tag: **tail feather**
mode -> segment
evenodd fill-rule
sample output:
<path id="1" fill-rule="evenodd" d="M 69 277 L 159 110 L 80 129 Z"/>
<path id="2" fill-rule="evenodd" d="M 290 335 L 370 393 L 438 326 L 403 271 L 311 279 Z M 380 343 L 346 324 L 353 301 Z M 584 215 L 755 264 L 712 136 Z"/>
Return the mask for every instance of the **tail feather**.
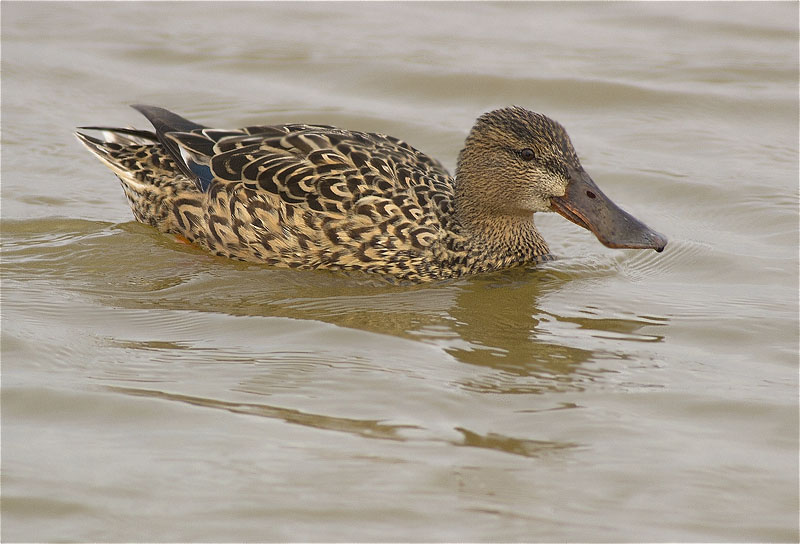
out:
<path id="1" fill-rule="evenodd" d="M 136 220 L 152 225 L 162 231 L 180 234 L 191 240 L 196 238 L 196 225 L 202 221 L 204 193 L 198 172 L 193 172 L 182 156 L 180 147 L 170 135 L 174 133 L 185 133 L 207 128 L 161 108 L 149 106 L 138 105 L 132 106 L 146 116 L 154 127 L 155 131 L 99 126 L 80 127 L 75 133 L 79 141 L 118 176 Z M 100 131 L 100 136 L 91 135 L 82 131 Z"/>
<path id="2" fill-rule="evenodd" d="M 194 130 L 208 128 L 188 120 L 170 111 L 163 108 L 152 106 L 137 104 L 130 106 L 145 116 L 151 123 L 159 136 L 164 133 L 171 132 L 190 132 Z"/>
<path id="3" fill-rule="evenodd" d="M 177 166 L 188 178 L 193 179 L 200 190 L 205 190 L 208 185 L 207 180 L 203 180 L 186 161 L 177 142 L 166 135 L 173 132 L 189 132 L 208 128 L 188 120 L 164 108 L 137 104 L 131 106 L 145 116 L 155 129 L 158 140 L 174 159 Z"/>
<path id="4" fill-rule="evenodd" d="M 105 140 L 100 139 L 78 131 L 74 132 L 76 136 L 81 143 L 119 176 L 124 168 L 120 163 L 120 151 L 132 142 L 123 142 L 112 133 L 103 129 L 98 129 L 104 131 Z M 93 127 L 80 127 L 84 129 L 90 129 Z M 109 132 L 108 136 L 105 132 Z"/>
<path id="5" fill-rule="evenodd" d="M 140 144 L 148 144 L 157 143 L 158 139 L 155 133 L 151 131 L 141 130 L 130 127 L 124 128 L 92 126 L 77 127 L 81 130 L 86 130 L 101 131 L 106 142 L 118 143 L 122 145 Z"/>
<path id="6" fill-rule="evenodd" d="M 172 202 L 178 199 L 195 199 L 199 194 L 193 180 L 187 178 L 171 156 L 166 152 L 154 133 L 147 131 L 101 127 L 81 127 L 85 130 L 98 130 L 102 132 L 103 139 L 79 131 L 75 133 L 79 141 L 113 171 L 120 180 L 124 191 L 136 219 L 141 222 L 152 225 L 163 231 L 171 232 L 175 231 Z"/>

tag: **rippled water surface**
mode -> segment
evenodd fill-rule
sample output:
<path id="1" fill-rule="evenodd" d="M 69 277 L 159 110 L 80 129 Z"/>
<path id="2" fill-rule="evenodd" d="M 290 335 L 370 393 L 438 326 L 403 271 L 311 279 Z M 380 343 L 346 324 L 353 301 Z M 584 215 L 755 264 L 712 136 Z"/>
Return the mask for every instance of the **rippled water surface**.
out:
<path id="1" fill-rule="evenodd" d="M 794 3 L 580 3 L 422 4 L 279 3 L 2 3 L 2 539 L 6 541 L 339 541 L 343 540 L 554 541 L 798 541 L 798 5 Z M 215 258 L 134 222 L 114 175 L 81 148 L 70 132 L 79 124 L 146 125 L 129 103 L 161 104 L 203 124 L 224 127 L 300 121 L 395 134 L 452 167 L 474 118 L 489 109 L 515 103 L 547 114 L 565 124 L 586 169 L 611 198 L 671 239 L 665 253 L 606 249 L 589 233 L 553 214 L 536 219 L 560 261 L 430 286 L 394 287 L 361 275 L 279 270 Z"/>

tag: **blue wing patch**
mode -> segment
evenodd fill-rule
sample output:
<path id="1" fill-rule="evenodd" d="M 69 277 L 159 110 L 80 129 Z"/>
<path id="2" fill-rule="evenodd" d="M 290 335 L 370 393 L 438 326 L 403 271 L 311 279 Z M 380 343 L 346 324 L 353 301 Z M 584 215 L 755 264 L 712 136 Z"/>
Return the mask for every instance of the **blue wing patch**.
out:
<path id="1" fill-rule="evenodd" d="M 188 135 L 180 134 L 167 134 L 168 139 L 175 144 L 180 155 L 180 159 L 196 181 L 199 189 L 207 193 L 214 179 L 209 162 L 209 156 L 201 152 L 191 149 L 187 146 L 192 143 L 181 141 L 185 138 L 189 140 Z M 209 142 L 201 137 L 195 137 L 204 141 L 203 143 Z"/>
<path id="2" fill-rule="evenodd" d="M 186 163 L 190 170 L 196 175 L 201 191 L 206 192 L 208 191 L 213 180 L 213 175 L 211 169 L 208 165 L 198 163 L 191 160 L 186 160 Z"/>

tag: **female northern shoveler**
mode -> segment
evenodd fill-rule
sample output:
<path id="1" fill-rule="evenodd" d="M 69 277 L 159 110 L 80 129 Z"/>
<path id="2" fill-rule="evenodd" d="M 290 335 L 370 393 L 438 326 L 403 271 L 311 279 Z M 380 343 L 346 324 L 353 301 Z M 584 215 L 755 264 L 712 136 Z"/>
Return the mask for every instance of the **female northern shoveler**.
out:
<path id="1" fill-rule="evenodd" d="M 118 176 L 137 220 L 200 245 L 221 256 L 292 268 L 362 270 L 409 281 L 427 281 L 501 269 L 550 259 L 548 246 L 534 225 L 534 212 L 555 211 L 591 232 L 607 247 L 663 250 L 667 239 L 619 208 L 602 193 L 582 167 L 563 126 L 547 117 L 515 106 L 482 114 L 466 139 L 453 179 L 440 163 L 398 139 L 381 134 L 348 131 L 329 126 L 296 124 L 251 127 L 235 130 L 209 129 L 159 107 L 133 105 L 153 124 L 155 132 L 121 128 L 83 127 L 102 131 L 104 140 L 78 132 L 79 140 Z"/>

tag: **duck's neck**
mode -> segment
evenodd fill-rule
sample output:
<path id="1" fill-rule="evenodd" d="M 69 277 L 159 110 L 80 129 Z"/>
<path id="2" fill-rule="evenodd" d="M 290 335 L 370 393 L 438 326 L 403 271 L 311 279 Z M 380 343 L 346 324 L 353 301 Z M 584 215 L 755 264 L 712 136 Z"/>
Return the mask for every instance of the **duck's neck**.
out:
<path id="1" fill-rule="evenodd" d="M 534 225 L 533 211 L 523 209 L 524 195 L 515 194 L 513 184 L 498 183 L 497 178 L 513 176 L 513 172 L 507 172 L 502 164 L 492 163 L 492 155 L 481 154 L 467 139 L 467 144 L 459 155 L 454 186 L 454 199 L 455 215 L 469 247 L 469 253 L 488 263 L 494 263 L 497 268 L 541 260 L 542 256 L 550 254 L 547 244 Z"/>
<path id="2" fill-rule="evenodd" d="M 462 229 L 462 233 L 468 238 L 472 252 L 483 255 L 483 258 L 490 262 L 496 262 L 503 267 L 528 262 L 536 262 L 549 253 L 548 245 L 536 228 L 534 222 L 533 214 L 513 215 L 492 213 L 484 209 L 480 209 L 478 204 L 472 201 L 456 198 L 456 216 Z"/>

